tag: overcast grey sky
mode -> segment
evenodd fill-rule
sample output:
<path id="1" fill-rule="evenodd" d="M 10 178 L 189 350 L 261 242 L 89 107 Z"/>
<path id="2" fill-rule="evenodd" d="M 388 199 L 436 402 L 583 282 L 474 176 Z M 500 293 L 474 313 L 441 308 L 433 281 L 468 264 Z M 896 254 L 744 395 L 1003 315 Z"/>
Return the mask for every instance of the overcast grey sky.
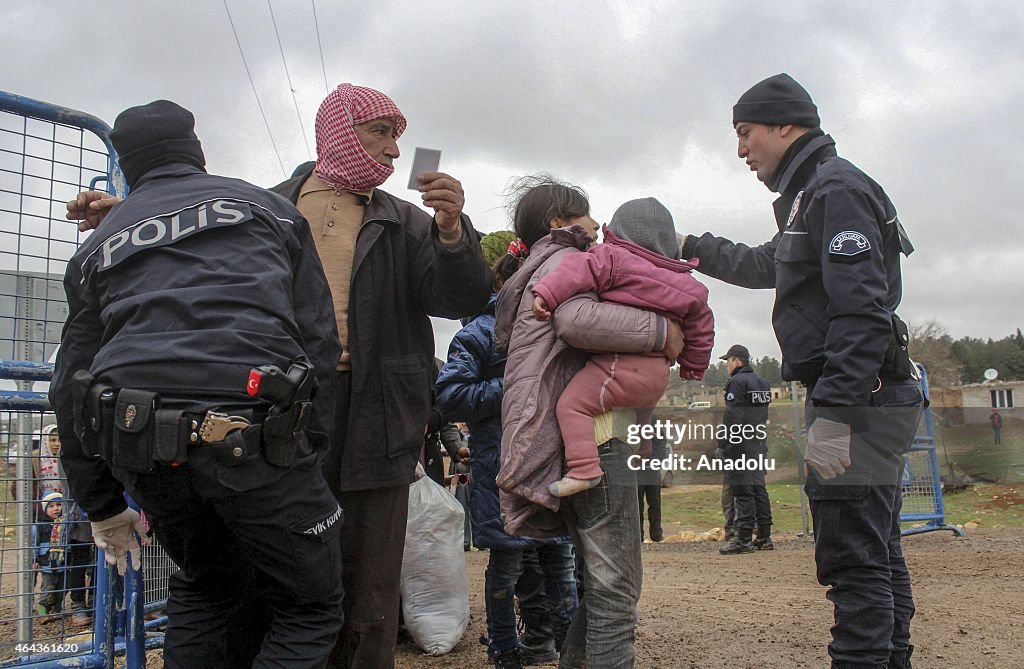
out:
<path id="1" fill-rule="evenodd" d="M 400 196 L 417 196 L 404 188 L 415 146 L 442 149 L 442 168 L 464 182 L 467 212 L 484 232 L 507 227 L 501 194 L 510 177 L 543 171 L 581 185 L 591 194 L 595 218 L 607 222 L 617 205 L 633 197 L 656 196 L 670 208 L 681 233 L 711 232 L 753 245 L 774 234 L 770 194 L 737 158 L 730 106 L 751 84 L 785 70 L 809 89 L 841 153 L 886 187 L 918 251 L 904 265 L 903 317 L 913 323 L 936 319 L 954 336 L 1004 337 L 1020 325 L 1024 252 L 1021 243 L 1023 135 L 1018 128 L 1024 103 L 1024 6 L 1017 2 L 706 3 L 665 0 L 460 1 L 343 3 L 315 0 L 324 61 L 322 67 L 311 0 L 271 0 L 299 111 L 290 93 L 267 2 L 227 0 L 280 160 L 258 109 L 223 2 L 77 2 L 3 2 L 1 90 L 77 108 L 112 123 L 119 110 L 159 98 L 171 99 L 193 110 L 211 171 L 269 186 L 281 181 L 313 148 L 313 118 L 326 88 L 345 81 L 378 88 L 390 94 L 409 119 L 395 175 L 383 187 Z M 736 341 L 747 344 L 755 356 L 779 354 L 770 323 L 773 291 L 744 291 L 705 277 L 717 323 L 716 356 Z M 457 324 L 440 323 L 437 350 L 442 355 Z"/>

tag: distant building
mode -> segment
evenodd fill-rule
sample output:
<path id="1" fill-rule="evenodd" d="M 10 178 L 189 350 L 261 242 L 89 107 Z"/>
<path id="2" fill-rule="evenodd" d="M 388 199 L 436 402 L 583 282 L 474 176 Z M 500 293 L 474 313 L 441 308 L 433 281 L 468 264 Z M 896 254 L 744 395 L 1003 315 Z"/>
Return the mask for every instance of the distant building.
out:
<path id="1" fill-rule="evenodd" d="M 1018 404 L 1024 401 L 1024 381 L 1003 381 L 997 380 L 952 387 L 930 387 L 930 398 L 933 411 L 940 414 L 947 420 L 956 424 L 974 424 L 987 422 L 993 409 L 997 409 L 1004 418 L 1013 418 L 1024 419 L 1024 409 Z"/>
<path id="2" fill-rule="evenodd" d="M 1024 381 L 996 381 L 987 382 L 960 386 L 965 423 L 979 423 L 986 422 L 993 409 L 998 409 L 1000 414 L 1006 417 L 1024 418 L 1024 411 L 1021 407 L 1017 406 L 1017 402 L 1024 401 Z"/>
<path id="3" fill-rule="evenodd" d="M 0 270 L 0 359 L 39 362 L 47 362 L 57 348 L 68 311 L 63 285 L 63 275 L 7 270 Z"/>

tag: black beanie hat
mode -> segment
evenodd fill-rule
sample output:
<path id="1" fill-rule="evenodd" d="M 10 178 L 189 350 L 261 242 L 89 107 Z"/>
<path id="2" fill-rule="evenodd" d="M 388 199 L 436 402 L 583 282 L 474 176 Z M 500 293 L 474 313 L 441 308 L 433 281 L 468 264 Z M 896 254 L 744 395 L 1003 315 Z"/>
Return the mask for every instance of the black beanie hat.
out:
<path id="1" fill-rule="evenodd" d="M 118 155 L 118 161 L 130 188 L 134 188 L 139 179 L 148 171 L 161 165 L 178 162 L 187 163 L 205 169 L 205 159 L 200 143 L 194 132 L 194 117 L 191 112 L 171 101 L 158 100 L 148 104 L 127 109 L 118 115 L 110 135 L 111 142 Z"/>
<path id="2" fill-rule="evenodd" d="M 820 127 L 820 120 L 817 109 L 808 92 L 788 74 L 782 73 L 768 78 L 756 84 L 743 94 L 733 108 L 733 125 L 743 121 L 771 125 L 785 125 L 794 124 L 802 127 L 815 128 Z"/>

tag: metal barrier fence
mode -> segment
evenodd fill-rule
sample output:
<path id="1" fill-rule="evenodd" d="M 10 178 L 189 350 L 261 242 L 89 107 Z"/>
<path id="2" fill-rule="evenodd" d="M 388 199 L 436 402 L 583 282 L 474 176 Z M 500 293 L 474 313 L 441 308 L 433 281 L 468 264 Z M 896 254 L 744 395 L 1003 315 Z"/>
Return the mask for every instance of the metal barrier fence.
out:
<path id="1" fill-rule="evenodd" d="M 93 116 L 0 91 L 0 441 L 0 666 L 47 666 L 112 667 L 115 653 L 125 653 L 127 667 L 145 667 L 144 647 L 159 644 L 162 638 L 143 634 L 144 610 L 154 616 L 166 598 L 167 578 L 174 566 L 157 545 L 146 547 L 143 564 L 157 576 L 143 583 L 139 572 L 130 572 L 124 580 L 109 572 L 92 544 L 87 522 L 79 513 L 63 477 L 48 432 L 54 420 L 45 396 L 67 311 L 62 283 L 67 262 L 83 240 L 75 223 L 65 220 L 65 203 L 81 191 L 105 182 L 108 192 L 124 195 L 125 189 L 108 140 L 109 127 Z M 61 513 L 56 514 L 53 493 L 61 495 Z M 159 618 L 146 626 L 160 625 Z"/>
<path id="2" fill-rule="evenodd" d="M 931 408 L 925 408 L 911 449 L 904 459 L 904 468 L 902 478 L 903 506 L 900 518 L 901 524 L 912 525 L 902 530 L 902 535 L 907 535 L 939 530 L 950 530 L 960 537 L 965 535 L 963 528 L 946 523 L 941 479 L 934 435 L 934 423 Z M 922 375 L 921 384 L 923 393 L 927 398 L 929 393 L 927 373 L 923 366 L 917 365 Z"/>

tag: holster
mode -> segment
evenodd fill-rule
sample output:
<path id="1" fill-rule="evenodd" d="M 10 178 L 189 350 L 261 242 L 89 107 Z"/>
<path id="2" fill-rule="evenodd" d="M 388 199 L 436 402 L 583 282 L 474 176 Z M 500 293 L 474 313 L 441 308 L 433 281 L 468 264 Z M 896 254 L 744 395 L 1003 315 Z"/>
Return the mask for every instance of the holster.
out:
<path id="1" fill-rule="evenodd" d="M 262 439 L 265 458 L 269 463 L 277 466 L 286 467 L 290 466 L 294 463 L 296 452 L 301 434 L 307 425 L 312 405 L 310 401 L 300 401 L 292 404 L 288 411 L 266 417 L 262 427 Z"/>
<path id="2" fill-rule="evenodd" d="M 893 312 L 890 339 L 879 374 L 879 378 L 902 381 L 918 377 L 913 363 L 909 355 L 909 330 L 907 324 Z"/>
<path id="3" fill-rule="evenodd" d="M 94 376 L 86 370 L 79 370 L 72 378 L 71 387 L 73 410 L 73 430 L 81 442 L 83 453 L 91 457 L 104 457 L 109 460 L 110 452 L 109 438 L 104 444 L 104 434 L 109 435 L 112 425 L 115 391 L 110 385 L 94 383 Z"/>

